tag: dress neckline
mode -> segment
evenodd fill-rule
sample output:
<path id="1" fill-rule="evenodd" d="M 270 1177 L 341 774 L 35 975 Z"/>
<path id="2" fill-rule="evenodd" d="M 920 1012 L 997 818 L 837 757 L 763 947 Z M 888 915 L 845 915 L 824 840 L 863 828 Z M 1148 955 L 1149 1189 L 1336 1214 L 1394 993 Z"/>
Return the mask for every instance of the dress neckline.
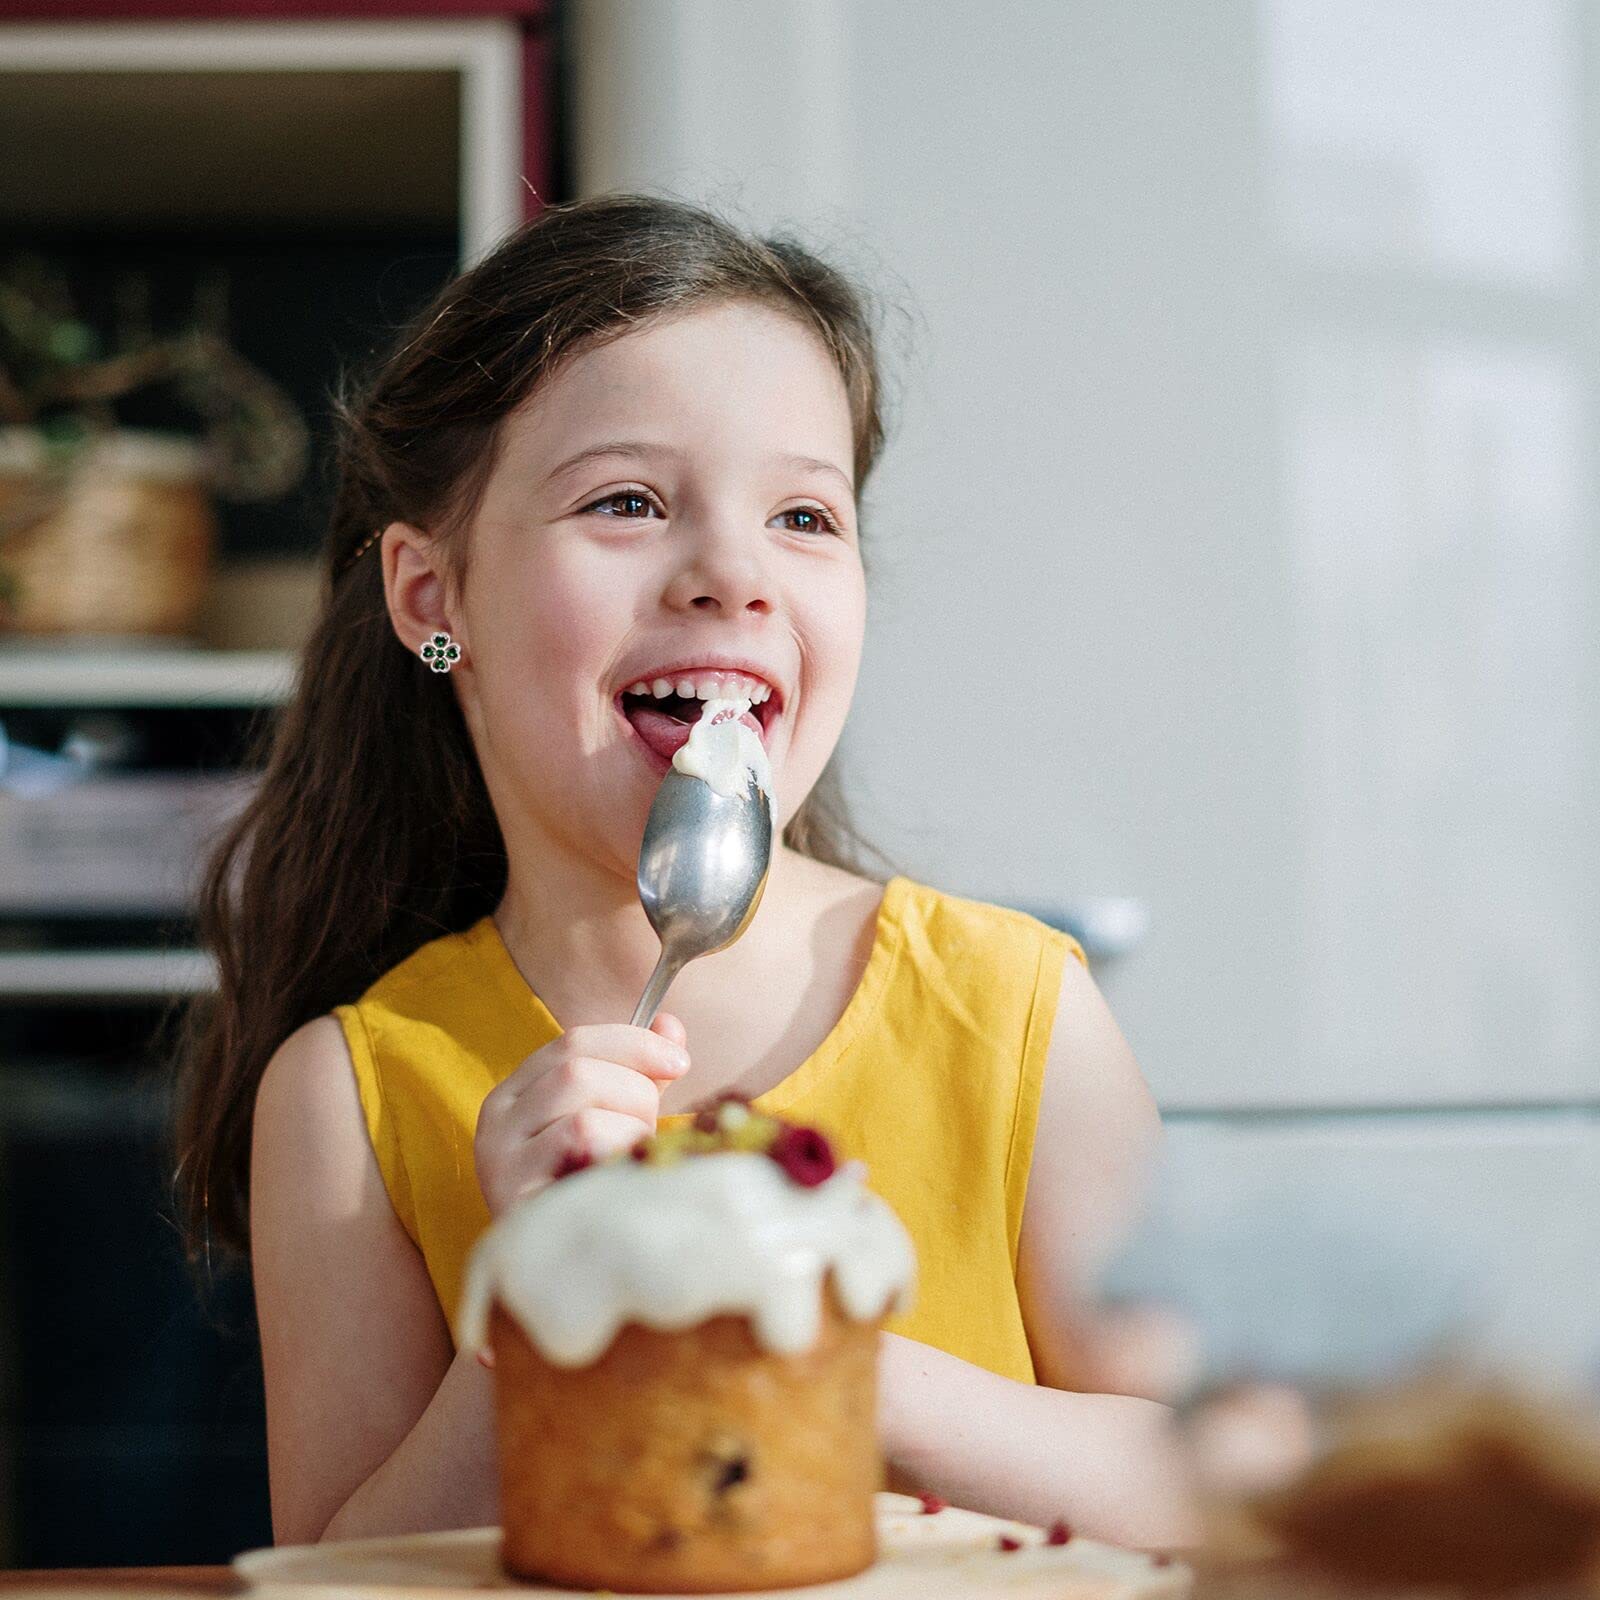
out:
<path id="1" fill-rule="evenodd" d="M 863 972 L 837 1020 L 817 1046 L 793 1071 L 751 1102 L 758 1110 L 780 1114 L 787 1112 L 839 1063 L 879 1005 L 902 943 L 904 899 L 910 888 L 910 879 L 898 873 L 886 881 L 875 916 L 873 938 Z M 539 1032 L 553 1038 L 565 1031 L 517 967 L 492 915 L 488 913 L 461 935 L 471 951 L 481 960 L 505 1001 Z M 672 1126 L 688 1122 L 691 1112 L 662 1114 L 660 1125 Z M 500 1077 L 507 1075 L 518 1063 L 512 1063 Z"/>

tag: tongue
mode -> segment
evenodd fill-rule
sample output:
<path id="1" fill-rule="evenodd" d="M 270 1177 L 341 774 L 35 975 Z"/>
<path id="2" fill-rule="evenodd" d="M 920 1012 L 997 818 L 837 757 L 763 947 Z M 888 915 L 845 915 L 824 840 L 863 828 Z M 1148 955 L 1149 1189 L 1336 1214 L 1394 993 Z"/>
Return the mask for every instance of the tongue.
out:
<path id="1" fill-rule="evenodd" d="M 691 731 L 689 724 L 652 708 L 641 706 L 627 710 L 628 719 L 648 747 L 669 762 L 675 754 L 689 739 Z"/>
<path id="2" fill-rule="evenodd" d="M 664 759 L 671 761 L 676 752 L 689 740 L 692 724 L 645 705 L 629 705 L 625 713 L 644 743 Z M 738 719 L 761 736 L 761 725 L 750 711 Z"/>

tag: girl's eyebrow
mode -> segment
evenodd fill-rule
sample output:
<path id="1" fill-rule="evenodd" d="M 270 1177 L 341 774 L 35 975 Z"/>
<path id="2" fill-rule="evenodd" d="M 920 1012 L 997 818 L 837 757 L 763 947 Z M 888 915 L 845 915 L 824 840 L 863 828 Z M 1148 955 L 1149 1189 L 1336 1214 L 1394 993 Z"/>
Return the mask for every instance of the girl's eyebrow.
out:
<path id="1" fill-rule="evenodd" d="M 568 457 L 550 470 L 548 477 L 552 480 L 560 478 L 597 459 L 618 456 L 679 459 L 686 453 L 674 446 L 631 440 L 612 440 L 588 447 Z M 839 467 L 823 459 L 802 454 L 777 453 L 772 458 L 776 464 L 792 469 L 822 472 L 837 478 L 847 494 L 854 495 L 851 479 Z"/>

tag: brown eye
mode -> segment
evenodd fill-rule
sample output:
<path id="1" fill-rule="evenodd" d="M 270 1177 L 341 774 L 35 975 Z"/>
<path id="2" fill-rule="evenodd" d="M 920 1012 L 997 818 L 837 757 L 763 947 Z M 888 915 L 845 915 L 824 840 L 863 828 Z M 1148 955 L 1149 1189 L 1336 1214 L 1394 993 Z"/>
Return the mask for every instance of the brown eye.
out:
<path id="1" fill-rule="evenodd" d="M 828 513 L 820 507 L 803 506 L 790 509 L 779 515 L 809 518 L 811 524 L 795 530 L 807 533 L 828 533 L 837 534 L 841 531 L 838 522 Z"/>
<path id="2" fill-rule="evenodd" d="M 647 510 L 653 509 L 654 504 L 650 497 L 639 491 L 627 490 L 615 492 L 585 506 L 584 511 L 592 511 L 619 501 L 633 503 Z M 624 513 L 625 519 L 637 519 L 639 512 Z"/>

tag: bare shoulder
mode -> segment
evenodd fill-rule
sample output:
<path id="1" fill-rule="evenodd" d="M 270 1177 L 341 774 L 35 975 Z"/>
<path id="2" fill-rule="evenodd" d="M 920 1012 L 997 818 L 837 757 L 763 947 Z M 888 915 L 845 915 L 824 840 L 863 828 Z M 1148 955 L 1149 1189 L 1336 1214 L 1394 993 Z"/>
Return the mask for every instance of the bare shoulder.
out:
<path id="1" fill-rule="evenodd" d="M 350 1051 L 337 1018 L 330 1014 L 307 1021 L 287 1036 L 267 1062 L 257 1089 L 253 1121 L 254 1156 L 271 1160 L 290 1145 L 301 1152 L 321 1146 L 342 1149 L 347 1155 L 358 1148 L 366 1138 Z"/>
<path id="2" fill-rule="evenodd" d="M 1041 1381 L 1063 1387 L 1096 1386 L 1089 1374 L 1101 1363 L 1092 1355 L 1096 1289 L 1100 1274 L 1127 1243 L 1148 1195 L 1162 1136 L 1157 1105 L 1135 1057 L 1090 971 L 1070 956 L 1064 962 L 1045 1070 L 1022 1221 L 1017 1268 L 1019 1294 Z"/>
<path id="3" fill-rule="evenodd" d="M 311 1019 L 289 1034 L 269 1061 L 269 1071 L 274 1064 L 291 1063 L 320 1059 L 326 1062 L 338 1061 L 348 1066 L 350 1058 L 342 1027 L 334 1015 L 329 1013 Z"/>
<path id="4" fill-rule="evenodd" d="M 1041 1100 L 1041 1122 L 1051 1122 L 1058 1133 L 1069 1133 L 1066 1124 L 1092 1112 L 1095 1120 L 1088 1125 L 1101 1135 L 1114 1129 L 1130 1140 L 1146 1144 L 1160 1133 L 1155 1101 L 1139 1065 L 1089 967 L 1069 954 L 1063 962 Z"/>
<path id="5" fill-rule="evenodd" d="M 326 1106 L 346 1101 L 359 1107 L 354 1091 L 353 1065 L 342 1027 L 331 1013 L 307 1021 L 287 1036 L 266 1063 L 257 1093 L 256 1112 L 271 1115 L 315 1104 Z"/>
<path id="6" fill-rule="evenodd" d="M 288 1247 L 286 1262 L 299 1271 L 300 1246 L 314 1229 L 328 1229 L 330 1255 L 350 1258 L 349 1272 L 369 1273 L 397 1260 L 409 1266 L 421 1260 L 390 1202 L 365 1123 L 351 1055 L 338 1019 L 328 1014 L 305 1023 L 286 1038 L 267 1062 L 258 1087 L 253 1114 L 251 1181 L 252 1250 L 258 1278 L 276 1261 L 271 1247 L 280 1241 Z"/>
<path id="7" fill-rule="evenodd" d="M 1076 1239 L 1076 1269 L 1081 1278 L 1092 1277 L 1121 1246 L 1142 1205 L 1160 1147 L 1162 1131 L 1157 1104 L 1134 1053 L 1089 968 L 1069 955 L 1064 961 L 1040 1099 L 1038 1126 L 1025 1223 L 1050 1236 L 1071 1230 Z"/>
<path id="8" fill-rule="evenodd" d="M 367 1134 L 348 1046 L 338 1019 L 328 1014 L 296 1028 L 275 1051 L 263 1072 L 254 1107 L 250 1193 L 251 1259 L 267 1394 L 269 1469 L 275 1536 L 281 1542 L 317 1538 L 354 1489 L 396 1448 L 434 1394 L 453 1356 L 449 1331 L 421 1255 L 396 1216 Z"/>

